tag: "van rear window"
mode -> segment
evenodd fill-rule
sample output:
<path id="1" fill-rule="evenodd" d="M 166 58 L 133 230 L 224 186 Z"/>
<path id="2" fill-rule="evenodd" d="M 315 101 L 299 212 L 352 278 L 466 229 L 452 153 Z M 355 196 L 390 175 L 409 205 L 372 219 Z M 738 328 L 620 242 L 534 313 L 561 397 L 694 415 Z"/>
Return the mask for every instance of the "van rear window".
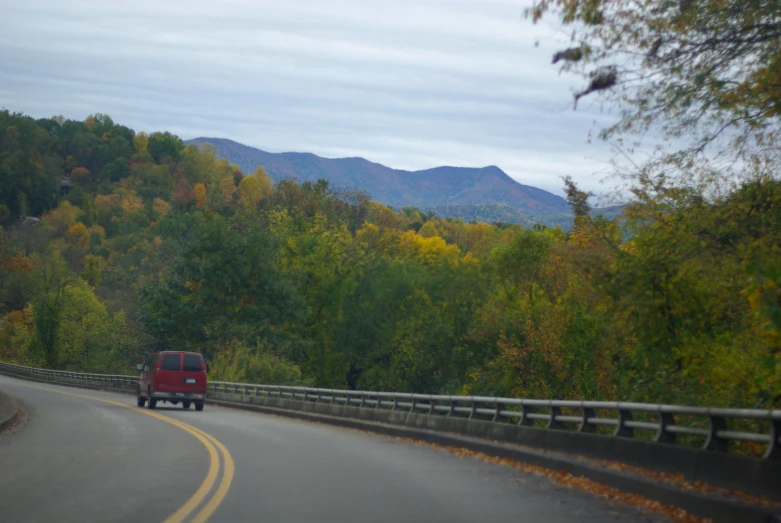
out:
<path id="1" fill-rule="evenodd" d="M 163 356 L 163 357 L 160 369 L 170 371 L 181 371 L 181 359 L 180 354 L 168 354 Z"/>
<path id="2" fill-rule="evenodd" d="M 201 357 L 196 355 L 185 354 L 183 358 L 183 370 L 193 372 L 201 372 L 202 368 Z"/>

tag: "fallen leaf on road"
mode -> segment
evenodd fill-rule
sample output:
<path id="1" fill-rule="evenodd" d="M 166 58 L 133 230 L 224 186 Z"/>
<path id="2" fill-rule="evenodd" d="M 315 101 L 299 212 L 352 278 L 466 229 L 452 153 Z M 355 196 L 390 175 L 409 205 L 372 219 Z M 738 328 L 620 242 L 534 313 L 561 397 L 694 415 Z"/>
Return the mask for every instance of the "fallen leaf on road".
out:
<path id="1" fill-rule="evenodd" d="M 550 478 L 557 484 L 587 492 L 614 501 L 636 506 L 646 511 L 664 516 L 675 522 L 684 523 L 712 523 L 712 520 L 696 517 L 679 508 L 661 503 L 639 495 L 623 492 L 580 476 L 574 476 L 570 473 L 563 471 L 557 471 L 504 458 L 496 457 L 462 448 L 442 446 L 408 438 L 401 438 L 402 441 L 418 445 L 424 445 L 445 450 L 462 458 L 467 456 L 479 459 L 486 462 L 508 466 L 533 474 Z"/>

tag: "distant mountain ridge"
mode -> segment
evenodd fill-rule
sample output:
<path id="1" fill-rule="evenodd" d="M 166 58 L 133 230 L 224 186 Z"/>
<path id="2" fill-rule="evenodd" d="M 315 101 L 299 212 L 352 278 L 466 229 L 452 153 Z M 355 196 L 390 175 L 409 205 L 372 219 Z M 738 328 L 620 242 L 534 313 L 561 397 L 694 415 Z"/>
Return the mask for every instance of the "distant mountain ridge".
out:
<path id="1" fill-rule="evenodd" d="M 328 159 L 309 153 L 271 153 L 227 139 L 199 137 L 185 142 L 200 145 L 209 143 L 215 146 L 220 156 L 239 166 L 246 175 L 262 165 L 273 181 L 294 177 L 299 181 L 315 181 L 320 178 L 327 179 L 333 186 L 358 187 L 368 192 L 372 199 L 394 207 L 412 206 L 435 211 L 441 216 L 448 217 L 448 209 L 453 209 L 452 218 L 473 214 L 470 218 L 481 221 L 503 221 L 491 219 L 488 215 L 505 216 L 504 220 L 528 225 L 532 223 L 561 224 L 571 221 L 571 211 L 565 199 L 538 188 L 518 183 L 496 166 L 473 168 L 443 166 L 419 171 L 408 171 L 390 168 L 361 158 Z"/>

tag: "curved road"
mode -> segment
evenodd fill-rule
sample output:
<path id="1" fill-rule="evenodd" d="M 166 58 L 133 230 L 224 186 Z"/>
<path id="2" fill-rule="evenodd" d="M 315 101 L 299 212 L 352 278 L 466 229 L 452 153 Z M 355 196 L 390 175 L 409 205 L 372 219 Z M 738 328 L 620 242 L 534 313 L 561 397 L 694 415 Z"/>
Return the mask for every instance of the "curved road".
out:
<path id="1" fill-rule="evenodd" d="M 426 445 L 413 445 L 393 438 L 323 425 L 207 405 L 202 413 L 162 404 L 154 411 L 136 408 L 133 396 L 41 384 L 0 376 L 0 389 L 20 399 L 28 415 L 26 425 L 0 436 L 0 520 L 5 523 L 28 522 L 218 522 L 449 522 L 509 521 L 536 522 L 625 521 L 654 522 L 665 519 L 576 490 L 556 486 L 549 480 L 508 467 L 454 455 Z"/>

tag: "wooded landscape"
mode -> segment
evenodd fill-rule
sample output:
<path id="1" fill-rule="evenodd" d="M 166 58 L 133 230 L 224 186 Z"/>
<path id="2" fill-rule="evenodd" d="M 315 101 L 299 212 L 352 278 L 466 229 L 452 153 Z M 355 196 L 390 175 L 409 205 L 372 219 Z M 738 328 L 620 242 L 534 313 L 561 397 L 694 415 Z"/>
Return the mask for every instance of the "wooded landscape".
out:
<path id="1" fill-rule="evenodd" d="M 781 147 L 781 11 L 778 2 L 659 1 L 541 0 L 526 14 L 534 21 L 552 17 L 571 31 L 572 47 L 557 52 L 552 61 L 587 80 L 575 96 L 575 108 L 598 98 L 622 109 L 615 123 L 600 134 L 616 146 L 615 182 L 630 198 L 619 217 L 593 214 L 587 194 L 561 172 L 574 219 L 571 228 L 466 222 L 411 208 L 396 210 L 374 201 L 359 190 L 345 190 L 322 180 L 299 183 L 292 178 L 273 181 L 261 167 L 246 176 L 207 145 L 187 144 L 169 132 L 137 133 L 98 113 L 80 121 L 0 112 L 0 304 L 3 316 L 0 338 L 0 360 L 69 370 L 129 373 L 149 350 L 184 349 L 205 353 L 214 379 L 324 387 L 545 398 L 639 401 L 762 408 L 781 405 Z M 642 161 L 633 153 L 649 135 L 660 139 Z"/>
<path id="2" fill-rule="evenodd" d="M 750 407 L 778 405 L 781 388 L 779 349 L 781 338 L 781 184 L 768 175 L 743 181 L 721 195 L 706 197 L 695 189 L 649 183 L 639 187 L 622 220 L 591 216 L 586 194 L 566 179 L 566 190 L 576 216 L 572 229 L 477 223 L 441 219 L 410 208 L 396 212 L 356 191 L 336 190 L 326 182 L 271 181 L 261 168 L 246 177 L 207 146 L 186 145 L 172 133 L 136 133 L 101 114 L 83 120 L 40 119 L 4 111 L 0 113 L 0 296 L 3 303 L 0 360 L 77 371 L 130 373 L 147 352 L 157 349 L 188 349 L 206 354 L 212 379 L 367 389 L 548 398 L 613 399 Z"/>

